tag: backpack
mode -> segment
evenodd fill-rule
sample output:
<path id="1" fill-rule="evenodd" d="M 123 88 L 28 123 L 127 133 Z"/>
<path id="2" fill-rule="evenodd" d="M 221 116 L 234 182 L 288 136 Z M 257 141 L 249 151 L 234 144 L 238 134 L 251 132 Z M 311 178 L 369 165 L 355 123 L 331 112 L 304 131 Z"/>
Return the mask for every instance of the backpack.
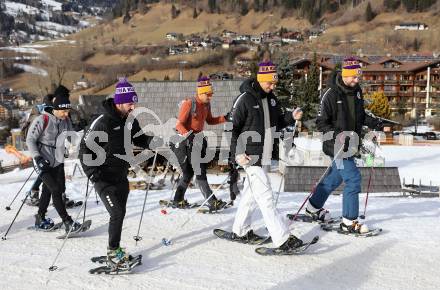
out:
<path id="1" fill-rule="evenodd" d="M 194 116 L 195 117 L 197 116 L 196 107 L 196 100 L 193 96 L 193 98 L 187 98 L 183 100 L 178 104 L 179 112 L 180 112 L 183 102 L 184 102 L 189 99 L 191 100 L 191 106 L 190 115 Z M 208 103 L 208 110 L 211 110 L 211 105 L 212 104 Z"/>
<path id="2" fill-rule="evenodd" d="M 25 122 L 21 128 L 22 137 L 26 140 L 29 128 L 34 119 L 40 115 L 33 114 L 31 111 L 31 114 L 26 122 Z M 43 132 L 47 127 L 49 119 L 49 116 L 45 114 L 43 116 Z"/>

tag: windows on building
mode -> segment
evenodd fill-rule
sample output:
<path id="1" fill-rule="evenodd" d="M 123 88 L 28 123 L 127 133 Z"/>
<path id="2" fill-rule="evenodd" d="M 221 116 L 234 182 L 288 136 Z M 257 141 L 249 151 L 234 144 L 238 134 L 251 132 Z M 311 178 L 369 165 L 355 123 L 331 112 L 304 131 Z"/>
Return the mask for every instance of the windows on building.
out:
<path id="1" fill-rule="evenodd" d="M 386 74 L 385 76 L 385 80 L 396 80 L 396 78 L 397 80 L 396 75 L 392 74 Z"/>
<path id="2" fill-rule="evenodd" d="M 396 91 L 396 87 L 394 86 L 385 85 L 384 87 L 384 91 L 387 92 Z"/>

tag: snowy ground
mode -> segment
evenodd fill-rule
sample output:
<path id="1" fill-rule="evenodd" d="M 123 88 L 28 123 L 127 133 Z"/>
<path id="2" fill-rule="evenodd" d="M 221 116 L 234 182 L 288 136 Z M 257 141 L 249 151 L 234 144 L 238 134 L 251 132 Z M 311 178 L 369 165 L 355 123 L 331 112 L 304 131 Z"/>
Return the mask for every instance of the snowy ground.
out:
<path id="1" fill-rule="evenodd" d="M 440 198 L 371 197 L 367 214 L 367 221 L 370 227 L 383 227 L 383 234 L 373 238 L 356 238 L 322 232 L 317 225 L 294 222 L 291 226 L 293 233 L 307 240 L 318 234 L 321 240 L 306 253 L 300 256 L 263 257 L 256 254 L 253 246 L 238 244 L 216 239 L 211 232 L 215 228 L 230 229 L 236 210 L 235 206 L 218 215 L 206 215 L 198 214 L 183 228 L 179 227 L 195 210 L 169 210 L 167 215 L 161 214 L 158 199 L 169 199 L 170 189 L 168 183 L 168 188 L 158 191 L 150 191 L 140 234 L 144 238 L 136 246 L 132 237 L 136 235 L 145 192 L 137 190 L 130 193 L 122 240 L 129 252 L 143 254 L 143 264 L 129 275 L 121 276 L 93 276 L 86 273 L 93 265 L 89 260 L 90 256 L 103 255 L 106 247 L 108 215 L 101 203 L 96 204 L 94 193 L 90 197 L 87 206 L 87 217 L 93 220 L 92 228 L 80 238 L 68 240 L 56 264 L 60 268 L 55 272 L 47 271 L 63 242 L 54 238 L 61 233 L 42 233 L 25 230 L 32 223 L 36 208 L 24 207 L 6 240 L 0 242 L 2 256 L 0 260 L 0 289 L 29 289 L 33 288 L 56 289 L 262 289 L 437 289 L 440 282 L 438 263 L 440 256 L 438 247 L 440 207 Z M 389 156 L 389 165 L 400 165 L 401 170 L 409 172 L 413 168 L 419 173 L 434 179 L 438 173 L 428 163 L 439 164 L 440 158 L 438 147 L 427 147 L 422 150 L 400 151 L 396 148 L 384 147 Z M 18 199 L 12 206 L 11 212 L 4 210 L 30 172 L 29 169 L 0 175 L 0 231 L 3 235 L 20 204 Z M 307 193 L 282 193 L 278 207 L 283 215 L 298 209 Z M 85 191 L 86 179 L 76 175 L 67 185 L 67 192 L 72 198 L 81 199 Z M 341 211 L 341 196 L 331 196 L 326 206 L 337 216 Z M 254 217 L 255 227 L 258 233 L 265 234 L 261 216 L 257 212 Z M 195 188 L 186 195 L 190 202 L 201 201 L 201 194 Z M 276 174 L 271 174 L 273 188 L 277 188 L 281 178 Z M 210 182 L 220 183 L 225 176 L 209 175 Z M 160 245 L 163 237 L 173 240 L 173 244 L 167 247 Z M 59 217 L 51 206 L 48 215 L 59 222 Z M 220 190 L 218 197 L 228 199 L 227 190 Z M 66 174 L 71 174 L 72 166 L 66 167 Z M 73 216 L 77 210 L 68 210 Z M 365 195 L 361 194 L 362 206 Z"/>
<path id="2" fill-rule="evenodd" d="M 35 47 L 27 46 L 23 46 L 21 47 L 1 47 L 0 50 L 9 50 L 14 51 L 18 53 L 39 54 L 43 54 L 43 52 L 39 50 L 35 49 Z"/>
<path id="3" fill-rule="evenodd" d="M 19 68 L 25 71 L 26 72 L 38 75 L 44 76 L 48 76 L 48 74 L 46 70 L 30 65 L 22 64 L 15 63 L 14 66 L 15 67 Z"/>
<path id="4" fill-rule="evenodd" d="M 28 14 L 36 14 L 38 13 L 38 9 L 32 6 L 27 5 L 25 4 L 12 2 L 10 1 L 5 1 L 5 5 L 6 9 L 5 11 L 6 13 L 15 17 L 22 12 L 24 12 Z"/>

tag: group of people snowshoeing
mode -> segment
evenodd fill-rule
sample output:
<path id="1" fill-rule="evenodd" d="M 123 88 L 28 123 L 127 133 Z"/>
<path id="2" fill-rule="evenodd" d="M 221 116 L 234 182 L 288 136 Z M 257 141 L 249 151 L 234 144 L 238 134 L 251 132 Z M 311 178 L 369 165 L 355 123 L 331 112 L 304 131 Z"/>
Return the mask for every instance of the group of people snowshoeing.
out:
<path id="1" fill-rule="evenodd" d="M 291 233 L 288 222 L 277 210 L 268 170 L 271 163 L 275 134 L 288 126 L 292 126 L 302 118 L 303 113 L 300 108 L 284 109 L 273 91 L 278 81 L 276 65 L 269 61 L 263 61 L 259 66 L 257 77 L 245 80 L 240 87 L 240 95 L 235 98 L 231 110 L 223 116 L 213 117 L 210 104 L 214 92 L 209 78 L 203 76 L 198 79 L 196 96 L 184 100 L 179 107 L 176 129 L 179 141 L 169 144 L 175 155 L 181 175 L 177 183 L 173 199 L 160 203 L 176 209 L 190 209 L 199 205 L 189 203 L 185 198 L 185 193 L 194 176 L 205 202 L 208 212 L 219 212 L 231 205 L 216 197 L 209 184 L 207 177 L 207 162 L 194 162 L 206 155 L 207 141 L 203 134 L 205 122 L 212 125 L 228 122 L 232 123 L 232 137 L 230 144 L 230 193 L 233 200 L 239 192 L 237 185 L 240 168 L 246 177 L 231 231 L 216 229 L 213 233 L 220 238 L 246 244 L 261 244 L 272 241 L 274 248 L 262 248 L 261 254 L 294 254 L 296 250 L 305 249 L 315 241 L 305 242 Z M 370 231 L 366 225 L 359 222 L 359 194 L 361 190 L 361 176 L 354 159 L 360 144 L 351 142 L 354 135 L 360 136 L 362 126 L 380 130 L 381 122 L 365 114 L 363 97 L 359 82 L 362 74 L 359 62 L 352 57 L 344 59 L 342 70 L 331 75 L 327 88 L 322 94 L 320 108 L 316 122 L 318 131 L 331 136 L 323 142 L 323 152 L 331 158 L 331 163 L 307 200 L 305 213 L 311 221 L 326 223 L 334 220 L 324 206 L 330 194 L 343 182 L 342 219 L 338 221 L 337 230 L 349 234 L 361 235 Z M 80 143 L 79 160 L 88 179 L 93 185 L 109 214 L 107 254 L 105 258 L 107 265 L 106 271 L 122 269 L 129 270 L 134 266 L 133 259 L 120 244 L 129 190 L 128 173 L 130 161 L 119 157 L 127 154 L 126 142 L 148 150 L 153 137 L 145 134 L 135 118 L 133 122 L 129 117 L 139 99 L 134 88 L 125 78 L 117 83 L 114 96 L 103 101 L 104 113 L 93 120 L 85 130 Z M 42 191 L 35 220 L 35 229 L 49 230 L 57 225 L 46 214 L 51 196 L 55 208 L 67 232 L 76 233 L 84 230 L 82 224 L 75 220 L 67 213 L 63 195 L 65 191 L 64 160 L 64 133 L 73 129 L 68 116 L 71 107 L 68 90 L 61 85 L 54 93 L 50 106 L 46 106 L 42 114 L 35 118 L 30 125 L 26 140 L 37 173 L 43 184 Z M 252 215 L 257 207 L 261 212 L 268 236 L 258 236 L 252 227 Z M 127 127 L 130 133 L 126 134 Z"/>

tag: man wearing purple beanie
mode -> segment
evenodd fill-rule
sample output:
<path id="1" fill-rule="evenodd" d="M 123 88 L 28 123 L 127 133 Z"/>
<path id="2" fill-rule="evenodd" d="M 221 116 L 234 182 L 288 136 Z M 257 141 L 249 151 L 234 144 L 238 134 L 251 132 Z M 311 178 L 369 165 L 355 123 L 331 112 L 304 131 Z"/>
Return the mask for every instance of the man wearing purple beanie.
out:
<path id="1" fill-rule="evenodd" d="M 131 123 L 127 123 L 127 118 L 130 112 L 134 110 L 135 105 L 138 101 L 138 97 L 133 86 L 125 79 L 120 79 L 116 86 L 114 98 L 106 99 L 103 103 L 105 113 L 97 117 L 86 131 L 80 145 L 79 159 L 87 176 L 94 184 L 96 190 L 110 215 L 109 228 L 108 227 L 109 236 L 107 252 L 107 264 L 114 269 L 124 269 L 124 267 L 129 267 L 129 256 L 120 245 L 121 235 L 123 223 L 126 211 L 126 204 L 129 192 L 129 185 L 127 177 L 129 164 L 130 163 L 116 156 L 119 154 L 123 156 L 127 153 L 124 144 L 124 127 L 127 126 L 131 132 L 131 139 L 134 145 L 147 149 L 152 138 L 144 134 L 134 137 L 141 129 L 136 119 Z M 99 160 L 99 154 L 103 149 L 105 152 L 105 160 Z M 94 145 L 98 145 L 100 150 L 92 150 Z M 97 138 L 101 133 L 106 138 Z M 90 155 L 94 157 L 90 161 Z"/>

